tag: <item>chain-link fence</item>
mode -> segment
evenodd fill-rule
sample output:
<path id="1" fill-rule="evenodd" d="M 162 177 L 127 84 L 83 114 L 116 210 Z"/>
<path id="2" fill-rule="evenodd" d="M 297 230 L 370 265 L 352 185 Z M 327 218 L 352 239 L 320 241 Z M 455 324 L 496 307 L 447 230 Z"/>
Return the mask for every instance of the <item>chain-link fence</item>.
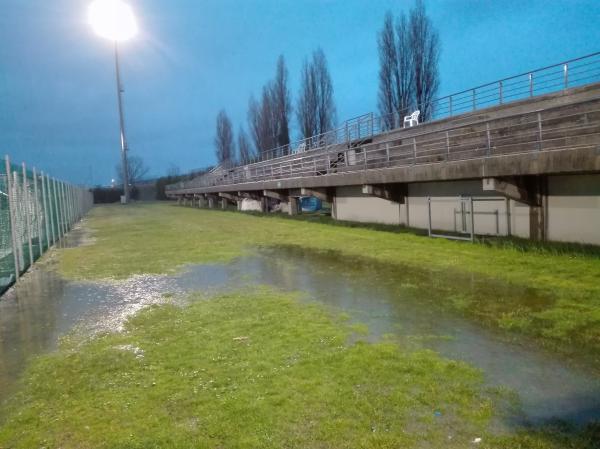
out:
<path id="1" fill-rule="evenodd" d="M 87 189 L 62 182 L 50 177 L 42 172 L 38 173 L 35 169 L 29 171 L 24 163 L 20 166 L 11 164 L 8 155 L 3 164 L 0 164 L 0 294 L 19 278 L 41 255 L 62 238 L 71 228 L 91 207 L 93 202 L 91 193 Z"/>

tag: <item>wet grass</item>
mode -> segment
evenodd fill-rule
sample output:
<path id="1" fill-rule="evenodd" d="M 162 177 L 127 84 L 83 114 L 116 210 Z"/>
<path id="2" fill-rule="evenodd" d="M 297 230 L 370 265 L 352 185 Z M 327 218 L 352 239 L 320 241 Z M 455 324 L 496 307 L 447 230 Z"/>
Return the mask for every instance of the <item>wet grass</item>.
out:
<path id="1" fill-rule="evenodd" d="M 547 346 L 582 348 L 589 354 L 593 364 L 600 365 L 600 260 L 593 252 L 589 254 L 573 249 L 549 250 L 529 245 L 505 242 L 475 244 L 422 237 L 409 232 L 393 233 L 361 227 L 342 226 L 269 216 L 255 216 L 241 213 L 185 208 L 168 203 L 131 205 L 127 207 L 113 206 L 98 207 L 92 211 L 87 223 L 96 239 L 96 244 L 62 251 L 58 270 L 67 277 L 84 279 L 123 278 L 136 273 L 157 273 L 172 272 L 187 263 L 226 262 L 254 248 L 286 245 L 316 251 L 335 252 L 337 257 L 350 263 L 377 263 L 402 268 L 421 269 L 429 273 L 429 278 L 450 279 L 446 302 L 449 307 L 480 318 L 497 327 L 516 334 L 523 333 L 534 337 Z M 527 297 L 536 298 L 531 301 L 526 297 L 507 298 L 502 302 L 493 297 L 475 297 L 466 290 L 461 292 L 461 285 L 452 286 L 451 280 L 454 274 L 460 279 L 467 279 L 471 276 L 534 291 Z"/>
<path id="2" fill-rule="evenodd" d="M 351 325 L 322 306 L 301 304 L 294 296 L 267 289 L 226 294 L 208 301 L 198 300 L 186 306 L 164 305 L 147 309 L 129 321 L 125 332 L 105 335 L 81 345 L 79 341 L 65 341 L 60 351 L 37 359 L 28 370 L 21 389 L 4 410 L 0 427 L 0 447 L 13 448 L 284 448 L 459 448 L 472 447 L 474 438 L 481 438 L 478 448 L 593 448 L 595 443 L 594 427 L 575 432 L 567 428 L 524 429 L 508 434 L 493 430 L 498 411 L 494 409 L 494 396 L 483 389 L 481 373 L 463 363 L 443 359 L 431 351 L 412 351 L 388 340 L 378 343 L 356 342 Z"/>
<path id="3" fill-rule="evenodd" d="M 600 246 L 587 244 L 564 242 L 540 242 L 518 237 L 506 237 L 480 236 L 475 239 L 478 244 L 503 249 L 511 249 L 526 253 L 533 253 L 565 256 L 570 257 L 588 257 L 600 259 Z M 329 213 L 320 212 L 314 213 L 305 213 L 293 216 L 285 214 L 274 214 L 266 215 L 256 212 L 248 212 L 244 214 L 251 214 L 257 216 L 273 217 L 279 219 L 287 219 L 315 223 L 326 224 L 334 226 L 374 230 L 374 231 L 427 236 L 429 232 L 425 229 L 407 227 L 403 225 L 393 225 L 378 223 L 367 223 L 338 220 L 333 219 Z"/>

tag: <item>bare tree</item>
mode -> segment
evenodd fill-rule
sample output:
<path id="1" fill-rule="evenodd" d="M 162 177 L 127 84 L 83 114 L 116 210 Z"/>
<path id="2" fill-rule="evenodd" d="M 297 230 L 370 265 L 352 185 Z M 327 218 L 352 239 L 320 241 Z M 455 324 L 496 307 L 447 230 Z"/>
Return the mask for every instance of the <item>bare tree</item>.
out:
<path id="1" fill-rule="evenodd" d="M 313 64 L 318 92 L 318 120 L 319 128 L 316 134 L 321 134 L 334 128 L 336 120 L 336 109 L 333 97 L 333 87 L 331 78 L 329 73 L 327 61 L 324 52 L 319 48 L 313 55 Z"/>
<path id="2" fill-rule="evenodd" d="M 437 94 L 439 83 L 439 73 L 438 66 L 440 47 L 439 36 L 426 12 L 423 0 L 416 0 L 415 7 L 410 11 L 409 30 L 409 39 L 412 56 L 411 62 L 414 73 L 414 97 L 415 103 L 421 112 L 421 116 L 423 120 L 429 120 L 433 115 L 433 106 L 431 102 Z"/>
<path id="3" fill-rule="evenodd" d="M 240 163 L 244 164 L 248 164 L 252 158 L 253 152 L 250 141 L 243 127 L 240 127 L 238 134 L 238 149 L 239 159 Z"/>
<path id="4" fill-rule="evenodd" d="M 269 86 L 264 86 L 260 101 L 256 101 L 254 97 L 250 97 L 248 115 L 248 120 L 251 131 L 252 138 L 257 149 L 260 154 L 265 155 L 276 146 L 276 134 L 274 130 L 275 124 Z"/>
<path id="5" fill-rule="evenodd" d="M 406 16 L 402 12 L 395 26 L 392 14 L 388 12 L 385 17 L 383 28 L 378 37 L 378 44 L 380 64 L 378 105 L 380 114 L 384 119 L 384 124 L 387 129 L 396 128 L 399 118 L 408 113 L 411 105 L 414 101 L 414 82 L 413 57 L 410 44 L 410 39 Z"/>
<path id="6" fill-rule="evenodd" d="M 437 93 L 439 82 L 438 66 L 439 52 L 439 37 L 426 13 L 422 0 L 416 0 L 415 7 L 411 10 L 408 21 L 405 14 L 401 13 L 396 23 L 391 12 L 386 13 L 383 27 L 378 36 L 378 46 L 380 62 L 378 104 L 380 114 L 384 119 L 384 126 L 388 129 L 398 126 L 397 119 L 409 113 L 412 107 L 421 110 L 421 120 L 429 120 L 434 112 L 431 103 Z"/>
<path id="7" fill-rule="evenodd" d="M 274 148 L 278 146 L 277 137 L 278 133 L 277 114 L 273 93 L 273 87 L 272 82 L 268 82 L 263 88 L 261 102 L 261 126 L 264 140 L 266 147 L 265 151 L 273 150 Z"/>
<path id="8" fill-rule="evenodd" d="M 276 148 L 286 146 L 289 142 L 289 117 L 291 113 L 291 105 L 288 84 L 288 74 L 284 59 L 281 55 L 277 60 L 276 74 L 274 79 L 263 86 L 261 98 L 258 102 L 252 96 L 249 102 L 248 121 L 255 146 L 260 153 L 265 154 Z M 281 154 L 270 154 L 270 156 L 276 156 Z"/>
<path id="9" fill-rule="evenodd" d="M 384 121 L 385 129 L 391 129 L 395 127 L 395 115 L 398 111 L 395 102 L 396 95 L 395 88 L 395 79 L 398 69 L 396 43 L 396 37 L 393 22 L 393 15 L 389 10 L 385 16 L 383 28 L 378 36 L 378 47 L 380 68 L 379 69 L 379 80 L 378 103 L 379 113 Z"/>
<path id="10" fill-rule="evenodd" d="M 297 109 L 297 116 L 302 136 L 305 138 L 321 134 L 330 130 L 335 126 L 336 118 L 336 109 L 333 97 L 333 86 L 329 72 L 326 58 L 324 52 L 319 48 L 313 52 L 311 61 L 305 61 L 302 69 L 300 90 Z"/>
<path id="11" fill-rule="evenodd" d="M 259 104 L 252 95 L 249 100 L 247 118 L 250 131 L 255 147 L 260 154 L 265 150 L 265 143 L 263 139 L 261 113 Z"/>
<path id="12" fill-rule="evenodd" d="M 289 128 L 289 117 L 292 110 L 289 90 L 288 87 L 288 73 L 283 55 L 280 55 L 277 62 L 276 73 L 275 78 L 270 86 L 273 111 L 276 122 L 276 139 L 278 147 L 286 146 L 290 143 Z"/>
<path id="13" fill-rule="evenodd" d="M 314 72 L 310 63 L 305 61 L 302 68 L 301 79 L 301 85 L 298 99 L 297 110 L 297 115 L 300 131 L 303 139 L 317 134 L 317 100 L 316 85 L 314 77 Z"/>
<path id="14" fill-rule="evenodd" d="M 217 158 L 219 164 L 225 164 L 233 162 L 234 154 L 234 149 L 232 125 L 231 121 L 224 110 L 221 110 L 217 116 L 216 125 L 215 150 Z"/>
<path id="15" fill-rule="evenodd" d="M 402 12 L 396 25 L 397 65 L 398 69 L 395 77 L 396 91 L 395 106 L 401 117 L 409 112 L 414 93 L 414 72 L 412 64 L 412 52 L 406 15 Z"/>
<path id="16" fill-rule="evenodd" d="M 127 153 L 128 177 L 128 185 L 134 185 L 142 180 L 149 173 L 149 168 L 145 164 L 143 160 L 140 156 L 132 156 Z M 115 168 L 117 175 L 117 179 L 119 184 L 123 184 L 123 172 L 121 164 L 118 164 Z"/>

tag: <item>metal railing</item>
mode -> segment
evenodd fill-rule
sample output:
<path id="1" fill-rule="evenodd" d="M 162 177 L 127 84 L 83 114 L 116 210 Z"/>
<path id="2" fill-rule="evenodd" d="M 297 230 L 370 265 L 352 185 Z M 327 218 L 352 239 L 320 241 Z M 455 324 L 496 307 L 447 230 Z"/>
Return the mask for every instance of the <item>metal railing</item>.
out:
<path id="1" fill-rule="evenodd" d="M 286 145 L 262 152 L 250 161 L 245 161 L 249 164 L 313 150 L 343 143 L 359 142 L 396 128 L 402 127 L 404 116 L 417 109 L 431 111 L 430 117 L 425 117 L 426 121 L 443 119 L 489 107 L 503 104 L 586 84 L 600 80 L 600 51 L 591 54 L 488 83 L 446 96 L 435 99 L 425 104 L 412 105 L 405 110 L 385 116 L 378 116 L 371 112 L 346 121 L 340 127 L 322 134 L 299 140 Z"/>
<path id="2" fill-rule="evenodd" d="M 53 245 L 61 240 L 74 224 L 91 208 L 93 200 L 91 192 L 86 189 L 60 181 L 34 169 L 29 171 L 24 163 L 20 166 L 12 165 L 7 155 L 4 162 L 0 167 L 0 294 L 13 283 L 46 251 Z"/>
<path id="3" fill-rule="evenodd" d="M 378 168 L 404 167 L 424 164 L 501 156 L 522 153 L 593 147 L 598 144 L 600 132 L 600 97 L 579 102 L 580 110 L 574 114 L 571 104 L 552 107 L 545 110 L 514 114 L 494 119 L 481 120 L 438 130 L 418 133 L 418 128 L 411 128 L 412 133 L 407 137 L 395 135 L 379 142 L 354 146 L 342 145 L 333 146 L 321 151 L 314 151 L 233 168 L 220 173 L 202 177 L 169 186 L 169 190 L 181 193 L 199 188 L 333 174 Z"/>

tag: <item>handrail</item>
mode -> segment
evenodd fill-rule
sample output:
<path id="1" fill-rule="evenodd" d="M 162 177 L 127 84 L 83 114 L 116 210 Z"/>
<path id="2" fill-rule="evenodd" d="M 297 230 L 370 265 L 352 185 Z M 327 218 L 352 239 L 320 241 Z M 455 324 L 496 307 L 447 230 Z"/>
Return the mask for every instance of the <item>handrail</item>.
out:
<path id="1" fill-rule="evenodd" d="M 492 121 L 503 120 L 518 117 L 522 117 L 523 115 L 536 114 L 542 112 L 547 112 L 559 109 L 564 108 L 564 104 L 547 108 L 537 109 L 531 110 L 524 114 L 522 113 L 518 113 L 510 114 L 490 120 L 491 119 L 482 119 L 473 121 L 463 124 L 454 125 L 443 129 L 445 130 L 429 130 L 415 133 L 406 137 L 411 139 L 440 133 L 441 132 L 449 132 L 460 129 L 484 124 Z M 260 161 L 242 166 L 243 167 L 258 167 L 271 164 L 275 161 L 271 159 L 272 160 Z M 310 151 L 315 152 L 321 151 L 324 155 L 328 152 L 334 153 L 337 150 L 329 148 L 317 148 Z M 577 103 L 577 104 L 581 104 L 600 100 L 600 96 L 593 97 Z M 363 145 L 363 147 L 373 145 L 380 145 L 387 142 L 386 141 Z M 307 155 L 308 151 L 298 156 L 296 159 L 301 159 Z M 390 140 L 397 140 L 400 136 L 395 136 Z M 294 159 L 290 159 L 288 154 L 285 161 L 294 160 Z M 575 114 L 564 115 L 563 118 L 568 117 Z M 238 168 L 240 167 L 232 167 L 232 169 Z M 494 130 L 494 128 L 490 128 L 490 130 Z M 522 125 L 523 123 L 518 124 Z"/>
<path id="2" fill-rule="evenodd" d="M 456 106 L 472 105 L 469 111 L 481 109 L 480 105 L 487 107 L 492 103 L 504 104 L 506 99 L 513 97 L 522 98 L 533 98 L 536 89 L 541 89 L 543 94 L 557 90 L 546 90 L 558 87 L 566 88 L 578 85 L 574 80 L 569 80 L 569 65 L 584 60 L 589 61 L 584 64 L 576 66 L 575 69 L 592 65 L 600 62 L 600 57 L 596 61 L 594 58 L 600 56 L 600 52 L 595 52 L 590 54 L 532 70 L 477 86 L 442 97 L 434 99 L 424 104 L 414 105 L 411 109 L 419 109 L 430 108 L 432 112 L 432 118 L 450 117 L 461 111 L 465 113 L 465 107 L 456 110 Z M 312 142 L 326 143 L 315 148 L 319 148 L 333 144 L 346 142 L 374 136 L 388 130 L 397 128 L 401 125 L 402 115 L 409 112 L 410 108 L 406 110 L 383 116 L 377 116 L 372 112 L 361 115 L 345 121 L 341 126 L 321 134 L 298 140 L 260 153 L 256 159 L 263 160 L 268 160 L 286 156 L 302 146 L 312 149 Z M 519 83 L 512 83 L 507 86 L 505 82 L 518 79 L 527 76 L 527 85 L 521 85 L 519 89 L 526 89 L 522 93 L 508 96 L 506 88 Z M 561 81 L 554 84 L 539 86 L 539 79 L 558 75 Z M 361 121 L 364 117 L 368 119 L 366 127 L 369 132 L 361 136 Z M 494 87 L 494 91 L 490 94 L 483 96 L 477 94 L 480 89 Z M 538 75 L 543 71 L 560 68 L 559 72 Z M 470 94 L 470 98 L 459 98 L 459 104 L 451 100 L 466 94 Z M 436 116 L 436 108 L 438 113 L 445 107 L 447 113 Z M 392 123 L 398 126 L 381 126 L 382 122 Z M 352 136 L 353 128 L 357 128 L 357 137 Z M 333 137 L 334 142 L 327 144 L 328 137 Z M 600 66 L 598 72 L 594 77 L 600 80 Z M 340 132 L 343 138 L 338 140 Z M 489 89 L 479 94 L 490 92 Z M 490 101 L 481 102 L 485 99 Z"/>
<path id="3" fill-rule="evenodd" d="M 493 136 L 499 129 L 505 129 L 506 125 L 498 125 L 516 117 L 527 118 L 527 120 L 510 126 L 525 129 L 521 136 L 532 140 L 518 143 L 524 146 L 536 142 L 536 151 L 547 151 L 542 149 L 543 144 L 557 140 L 557 137 L 542 137 L 542 133 L 550 133 L 558 131 L 568 132 L 581 129 L 600 128 L 600 121 L 595 121 L 585 125 L 570 125 L 563 126 L 543 125 L 548 122 L 557 121 L 557 117 L 543 118 L 542 116 L 575 104 L 588 104 L 600 101 L 600 95 L 588 99 L 567 105 L 554 106 L 543 109 L 537 109 L 524 113 L 515 113 L 492 119 L 479 120 L 444 129 L 415 133 L 405 137 L 393 136 L 388 140 L 366 144 L 355 148 L 340 148 L 300 155 L 296 157 L 266 161 L 232 169 L 224 176 L 207 177 L 169 186 L 169 191 L 180 191 L 220 185 L 227 185 L 276 179 L 291 179 L 296 177 L 337 172 L 341 168 L 352 171 L 383 167 L 372 165 L 382 163 L 372 161 L 386 158 L 385 163 L 387 167 L 400 166 L 390 159 L 390 152 L 397 152 L 391 156 L 408 161 L 405 165 L 419 164 L 421 159 L 445 153 L 447 160 L 463 160 L 461 153 L 477 151 L 485 147 L 487 152 L 478 157 L 493 157 L 499 148 L 515 146 L 515 143 L 506 143 L 508 136 Z M 595 109 L 577 113 L 571 113 L 558 117 L 564 120 L 584 114 L 600 113 L 600 109 Z M 455 133 L 462 129 L 471 128 L 486 124 L 492 126 L 464 133 Z M 475 141 L 459 144 L 451 144 L 449 139 L 475 139 Z M 343 166 L 338 166 L 340 154 L 343 154 Z M 351 164 L 349 155 L 352 150 L 355 161 Z M 402 139 L 402 144 L 388 145 Z M 598 135 L 597 131 L 586 135 Z M 274 178 L 274 172 L 281 175 Z M 282 176 L 284 169 L 288 175 Z M 530 132 L 526 131 L 527 127 L 532 128 Z M 293 166 L 300 166 L 299 170 Z M 337 155 L 332 159 L 333 154 Z"/>

